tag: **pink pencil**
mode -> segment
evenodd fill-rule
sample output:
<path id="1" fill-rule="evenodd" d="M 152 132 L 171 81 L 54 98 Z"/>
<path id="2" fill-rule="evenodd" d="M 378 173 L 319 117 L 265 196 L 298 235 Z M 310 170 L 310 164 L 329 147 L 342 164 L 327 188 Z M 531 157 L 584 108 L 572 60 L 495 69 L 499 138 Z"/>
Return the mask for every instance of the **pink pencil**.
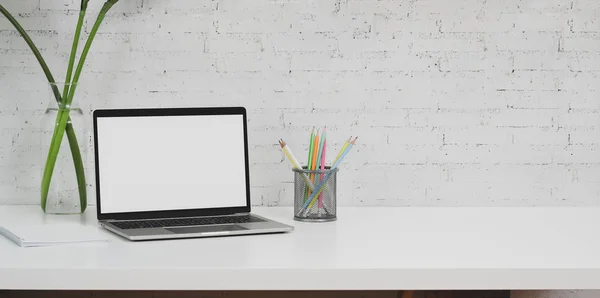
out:
<path id="1" fill-rule="evenodd" d="M 323 150 L 321 158 L 321 162 L 320 169 L 323 170 L 325 169 L 326 151 L 327 146 L 326 139 L 326 137 L 323 144 Z M 323 208 L 322 200 L 323 194 L 322 192 L 319 196 L 318 201 L 318 208 Z M 322 180 L 324 175 L 322 173 L 320 179 L 321 180 Z"/>

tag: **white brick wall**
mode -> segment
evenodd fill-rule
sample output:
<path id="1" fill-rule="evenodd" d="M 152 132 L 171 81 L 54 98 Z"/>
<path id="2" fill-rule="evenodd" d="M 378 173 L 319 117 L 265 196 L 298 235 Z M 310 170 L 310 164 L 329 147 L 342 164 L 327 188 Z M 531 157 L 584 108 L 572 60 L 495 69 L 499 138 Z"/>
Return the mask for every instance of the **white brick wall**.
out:
<path id="1" fill-rule="evenodd" d="M 343 205 L 432 206 L 480 206 L 599 205 L 600 178 L 600 0 L 350 0 L 122 0 L 109 15 L 96 40 L 82 82 L 78 99 L 87 110 L 102 108 L 243 105 L 249 108 L 253 193 L 255 205 L 290 205 L 292 198 L 292 174 L 275 141 L 283 136 L 302 156 L 309 129 L 314 125 L 327 125 L 334 150 L 348 135 L 360 135 L 359 143 L 340 173 L 339 199 Z M 39 138 L 35 131 L 49 97 L 42 72 L 23 41 L 4 18 L 0 18 L 0 203 L 38 203 L 39 158 L 36 154 Z M 58 78 L 63 76 L 78 10 L 77 0 L 1 0 L 28 29 Z M 103 1 L 91 0 L 90 15 L 97 13 Z M 86 20 L 86 32 L 91 27 L 92 17 Z M 535 297 L 549 297 L 553 294 L 539 293 Z"/>
<path id="2" fill-rule="evenodd" d="M 290 205 L 292 192 L 292 174 L 275 141 L 282 136 L 303 156 L 307 133 L 313 125 L 326 125 L 335 150 L 348 135 L 360 135 L 356 151 L 347 159 L 340 176 L 340 202 L 345 205 L 444 205 L 527 206 L 550 205 L 597 205 L 600 191 L 600 83 L 600 1 L 586 0 L 396 0 L 177 0 L 131 0 L 119 2 L 107 18 L 95 42 L 77 99 L 86 109 L 131 107 L 241 105 L 249 108 L 254 203 L 260 205 Z M 36 203 L 39 161 L 36 151 L 40 137 L 35 133 L 40 115 L 49 97 L 40 68 L 19 36 L 4 18 L 0 20 L 0 203 Z M 79 6 L 76 0 L 2 0 L 35 39 L 56 75 L 62 79 Z M 90 3 L 90 16 L 98 11 L 103 1 L 95 0 Z M 91 27 L 92 17 L 87 18 L 86 29 Z"/>

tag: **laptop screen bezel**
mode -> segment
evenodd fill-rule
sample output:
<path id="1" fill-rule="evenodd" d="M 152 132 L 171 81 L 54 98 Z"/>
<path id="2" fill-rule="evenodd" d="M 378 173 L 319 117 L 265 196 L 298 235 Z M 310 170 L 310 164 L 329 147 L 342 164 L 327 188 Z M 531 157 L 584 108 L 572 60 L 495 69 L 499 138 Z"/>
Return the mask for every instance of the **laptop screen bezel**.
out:
<path id="1" fill-rule="evenodd" d="M 96 199 L 97 216 L 98 220 L 125 220 L 130 219 L 163 218 L 188 217 L 226 215 L 240 213 L 248 213 L 251 211 L 250 194 L 250 186 L 247 125 L 247 116 L 245 107 L 211 107 L 209 108 L 160 108 L 138 109 L 98 109 L 93 112 L 93 122 L 95 165 Z M 132 117 L 179 116 L 204 116 L 207 115 L 243 115 L 243 121 L 244 147 L 246 195 L 246 206 L 211 208 L 176 210 L 150 211 L 115 213 L 102 213 L 99 170 L 100 170 L 98 147 L 98 118 Z"/>

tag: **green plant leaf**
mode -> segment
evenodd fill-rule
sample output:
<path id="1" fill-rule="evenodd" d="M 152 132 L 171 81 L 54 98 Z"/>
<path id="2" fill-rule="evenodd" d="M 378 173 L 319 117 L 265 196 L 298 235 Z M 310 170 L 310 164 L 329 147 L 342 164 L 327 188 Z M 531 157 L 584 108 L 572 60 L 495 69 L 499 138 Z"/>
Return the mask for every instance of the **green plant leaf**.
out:
<path id="1" fill-rule="evenodd" d="M 68 98 L 64 99 L 61 106 L 58 111 L 55 128 L 52 139 L 43 175 L 43 182 L 50 181 L 56 162 L 60 148 L 60 145 L 64 136 L 64 132 L 68 122 L 70 110 L 70 106 L 77 88 L 77 84 L 79 79 L 88 54 L 96 34 L 106 14 L 118 0 L 108 0 L 101 9 L 84 47 L 68 93 Z M 47 195 L 48 191 L 48 188 L 42 190 L 42 193 Z"/>
<path id="2" fill-rule="evenodd" d="M 67 136 L 69 139 L 69 144 L 72 155 L 78 186 L 80 202 L 80 209 L 81 213 L 85 212 L 87 205 L 86 180 L 79 146 L 75 137 L 72 141 L 69 137 L 69 131 L 73 131 L 73 127 L 69 118 L 66 125 Z M 67 99 L 71 87 L 70 83 L 78 47 L 79 40 L 85 17 L 88 0 L 82 0 L 81 9 L 76 27 L 67 71 L 63 93 L 63 97 Z"/>
<path id="3" fill-rule="evenodd" d="M 11 23 L 22 36 L 34 54 L 44 73 L 51 87 L 54 96 L 59 106 L 62 104 L 62 98 L 57 86 L 54 78 L 41 54 L 27 33 L 15 18 L 0 4 L 0 11 Z M 87 198 L 85 178 L 85 174 L 82 160 L 73 126 L 69 123 L 65 128 L 70 146 L 77 177 L 80 200 L 83 212 L 87 206 Z M 47 196 L 51 177 L 46 181 L 42 180 L 41 206 L 44 212 L 46 211 Z M 71 122 L 69 118 L 67 122 Z M 72 150 L 75 146 L 76 150 Z"/>
<path id="4" fill-rule="evenodd" d="M 66 73 L 65 83 L 63 91 L 63 97 L 68 99 L 68 96 L 72 74 L 78 47 L 79 40 L 81 33 L 81 31 L 85 17 L 85 10 L 81 10 L 79 14 L 78 22 L 77 23 L 73 41 L 69 62 L 67 69 L 67 75 Z M 87 6 L 87 3 L 84 5 Z M 83 1 L 82 4 L 83 7 Z"/>
<path id="5" fill-rule="evenodd" d="M 70 141 L 69 143 L 72 154 L 77 181 L 80 201 L 80 209 L 81 213 L 85 212 L 87 205 L 87 195 L 85 174 L 79 146 L 76 138 L 73 138 L 73 141 Z M 71 123 L 69 120 L 66 129 L 68 135 L 70 131 L 74 131 Z"/>
<path id="6" fill-rule="evenodd" d="M 96 20 L 91 30 L 83 50 L 74 75 L 70 91 L 66 100 L 66 104 L 70 105 L 73 99 L 81 73 L 90 49 L 98 30 L 104 19 L 106 14 L 119 0 L 107 0 L 100 11 Z"/>
<path id="7" fill-rule="evenodd" d="M 34 54 L 43 70 L 44 73 L 47 79 L 51 84 L 52 90 L 55 98 L 59 104 L 61 101 L 61 95 L 58 88 L 55 84 L 55 80 L 46 63 L 38 49 L 35 45 L 32 40 L 27 33 L 16 19 L 0 4 L 0 13 L 2 13 L 16 29 L 21 35 Z"/>

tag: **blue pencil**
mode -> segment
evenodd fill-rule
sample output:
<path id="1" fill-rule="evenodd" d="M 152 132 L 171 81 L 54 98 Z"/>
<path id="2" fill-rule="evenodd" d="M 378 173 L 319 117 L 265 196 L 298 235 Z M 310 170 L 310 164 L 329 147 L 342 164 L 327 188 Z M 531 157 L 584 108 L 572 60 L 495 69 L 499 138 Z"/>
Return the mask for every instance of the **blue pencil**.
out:
<path id="1" fill-rule="evenodd" d="M 356 137 L 349 145 L 337 161 L 330 169 L 328 173 L 321 182 L 321 183 L 314 188 L 318 190 L 318 191 L 313 192 L 310 197 L 306 200 L 302 208 L 304 211 L 308 206 L 323 190 L 327 181 L 334 171 L 336 169 L 346 156 L 354 145 L 356 141 Z"/>

